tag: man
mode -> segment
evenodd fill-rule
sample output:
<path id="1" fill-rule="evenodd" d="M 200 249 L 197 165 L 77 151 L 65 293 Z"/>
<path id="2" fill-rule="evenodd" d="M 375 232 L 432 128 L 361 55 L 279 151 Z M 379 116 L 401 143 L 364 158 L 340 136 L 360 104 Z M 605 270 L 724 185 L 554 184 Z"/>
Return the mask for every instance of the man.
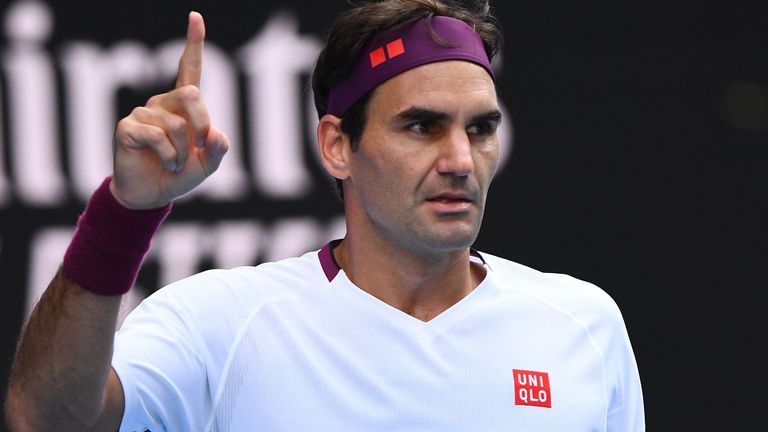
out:
<path id="1" fill-rule="evenodd" d="M 485 1 L 469 9 L 446 1 L 386 0 L 357 6 L 335 23 L 312 77 L 320 121 L 317 131 L 321 164 L 340 184 L 347 221 L 346 237 L 302 256 L 260 266 L 203 272 L 160 289 L 132 312 L 112 339 L 121 295 L 130 288 L 155 230 L 169 212 L 173 200 L 193 189 L 217 168 L 229 145 L 226 135 L 211 125 L 199 91 L 204 33 L 203 17 L 192 12 L 175 90 L 154 97 L 118 123 L 113 174 L 95 192 L 82 216 L 61 268 L 33 313 L 22 339 L 9 386 L 6 413 L 13 430 L 183 431 L 206 430 L 450 431 L 487 430 L 644 431 L 641 387 L 631 347 L 618 307 L 596 286 L 561 275 L 545 274 L 471 248 L 480 227 L 486 195 L 498 161 L 497 126 L 501 120 L 490 62 L 501 38 Z"/>

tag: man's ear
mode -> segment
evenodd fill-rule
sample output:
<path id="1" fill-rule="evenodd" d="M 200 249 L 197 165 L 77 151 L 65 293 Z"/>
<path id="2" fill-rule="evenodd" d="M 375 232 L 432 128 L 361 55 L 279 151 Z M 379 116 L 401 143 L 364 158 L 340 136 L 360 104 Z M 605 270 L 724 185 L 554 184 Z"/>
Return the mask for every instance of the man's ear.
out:
<path id="1" fill-rule="evenodd" d="M 317 140 L 320 160 L 327 172 L 334 177 L 338 179 L 343 180 L 349 177 L 349 169 L 348 160 L 350 152 L 350 144 L 348 135 L 344 134 L 341 129 L 341 119 L 331 114 L 326 114 L 321 118 L 317 127 Z"/>

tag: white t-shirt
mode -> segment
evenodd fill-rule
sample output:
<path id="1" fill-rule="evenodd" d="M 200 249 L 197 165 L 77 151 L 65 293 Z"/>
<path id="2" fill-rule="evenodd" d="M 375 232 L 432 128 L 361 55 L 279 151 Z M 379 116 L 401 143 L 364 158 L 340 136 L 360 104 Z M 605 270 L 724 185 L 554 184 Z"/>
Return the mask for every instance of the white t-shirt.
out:
<path id="1" fill-rule="evenodd" d="M 645 430 L 641 387 L 635 359 L 620 312 L 614 301 L 597 286 L 563 275 L 546 274 L 488 254 L 482 254 L 488 275 L 472 293 L 430 321 L 424 322 L 382 302 L 354 285 L 333 263 L 328 247 L 302 256 L 252 267 L 207 271 L 166 286 L 148 298 L 128 316 L 117 334 L 113 365 L 122 382 L 126 402 L 121 431 L 409 431 L 605 431 L 628 432 Z"/>

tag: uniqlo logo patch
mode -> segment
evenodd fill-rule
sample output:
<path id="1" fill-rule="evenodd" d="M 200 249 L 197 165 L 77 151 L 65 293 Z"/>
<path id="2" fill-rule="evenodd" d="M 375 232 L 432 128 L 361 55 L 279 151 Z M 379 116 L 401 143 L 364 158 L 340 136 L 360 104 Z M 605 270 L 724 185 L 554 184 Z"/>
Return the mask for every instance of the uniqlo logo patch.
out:
<path id="1" fill-rule="evenodd" d="M 515 390 L 515 405 L 521 405 L 551 408 L 551 396 L 549 376 L 547 372 L 542 372 L 513 369 L 513 375 Z"/>

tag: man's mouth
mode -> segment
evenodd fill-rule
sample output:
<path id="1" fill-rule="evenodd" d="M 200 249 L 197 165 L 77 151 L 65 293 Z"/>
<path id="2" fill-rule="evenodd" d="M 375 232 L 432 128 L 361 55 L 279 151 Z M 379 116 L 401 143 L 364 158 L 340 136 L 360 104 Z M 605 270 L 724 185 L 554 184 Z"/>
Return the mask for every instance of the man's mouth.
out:
<path id="1" fill-rule="evenodd" d="M 431 197 L 426 200 L 434 209 L 440 212 L 454 213 L 459 212 L 465 212 L 473 204 L 473 200 L 466 194 L 446 193 L 447 194 L 442 194 Z"/>

